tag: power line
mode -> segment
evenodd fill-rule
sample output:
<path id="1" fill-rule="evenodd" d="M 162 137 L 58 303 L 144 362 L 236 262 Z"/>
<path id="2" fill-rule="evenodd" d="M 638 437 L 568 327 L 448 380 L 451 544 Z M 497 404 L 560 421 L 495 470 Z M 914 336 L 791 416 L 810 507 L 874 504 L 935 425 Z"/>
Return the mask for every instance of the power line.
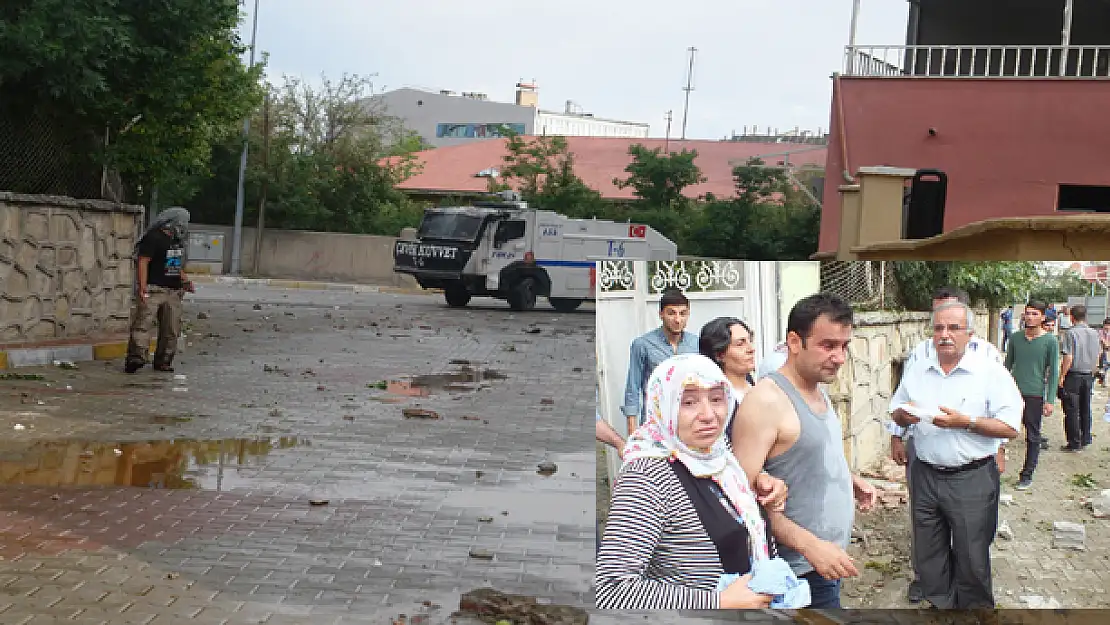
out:
<path id="1" fill-rule="evenodd" d="M 689 67 L 686 85 L 683 89 L 685 92 L 685 100 L 682 124 L 682 140 L 686 139 L 687 120 L 688 114 L 690 94 L 694 89 L 693 84 L 693 76 L 695 57 L 697 51 L 696 47 L 691 46 L 686 50 L 689 54 Z"/>

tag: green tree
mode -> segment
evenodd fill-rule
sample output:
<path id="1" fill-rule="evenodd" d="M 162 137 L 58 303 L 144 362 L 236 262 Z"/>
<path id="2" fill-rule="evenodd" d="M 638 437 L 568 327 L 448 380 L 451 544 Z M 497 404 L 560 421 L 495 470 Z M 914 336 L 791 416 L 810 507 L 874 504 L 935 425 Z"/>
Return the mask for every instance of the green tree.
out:
<path id="1" fill-rule="evenodd" d="M 244 49 L 235 30 L 240 18 L 237 0 L 182 0 L 175 2 L 150 2 L 146 0 L 9 0 L 0 5 L 0 99 L 9 112 L 32 111 L 52 121 L 79 146 L 89 146 L 91 160 L 112 166 L 136 186 L 161 184 L 207 170 L 212 145 L 236 133 L 244 117 L 259 103 L 261 65 L 249 70 L 240 59 Z M 107 133 L 107 149 L 101 143 Z"/>
<path id="2" fill-rule="evenodd" d="M 1066 302 L 1069 297 L 1076 297 L 1089 296 L 1091 292 L 1091 283 L 1083 279 L 1079 273 L 1069 268 L 1062 270 L 1054 269 L 1047 266 L 1041 272 L 1040 281 L 1031 293 L 1031 298 L 1041 300 L 1047 303 Z"/>
<path id="3" fill-rule="evenodd" d="M 396 236 L 403 227 L 418 225 L 422 210 L 394 186 L 410 173 L 410 159 L 403 155 L 396 137 L 411 143 L 411 135 L 398 134 L 396 122 L 374 107 L 368 97 L 374 92 L 371 78 L 346 74 L 335 82 L 324 77 L 319 88 L 294 78 L 286 78 L 282 86 L 271 91 L 268 124 L 257 115 L 252 123 L 251 152 L 246 191 L 246 222 L 255 220 L 262 182 L 267 185 L 267 227 Z M 217 171 L 192 202 L 199 222 L 230 223 L 238 171 L 239 141 L 232 141 L 216 150 Z M 263 148 L 268 126 L 269 150 Z"/>
<path id="4" fill-rule="evenodd" d="M 697 150 L 685 150 L 663 154 L 660 148 L 649 149 L 640 144 L 634 144 L 628 148 L 628 154 L 632 156 L 632 160 L 624 171 L 629 174 L 625 179 L 614 178 L 613 183 L 620 189 L 632 187 L 635 195 L 646 204 L 648 209 L 670 209 L 681 210 L 687 208 L 692 201 L 683 194 L 686 188 L 707 180 L 695 162 L 698 155 Z"/>
<path id="5" fill-rule="evenodd" d="M 925 311 L 931 310 L 932 292 L 943 286 L 953 286 L 966 290 L 973 306 L 987 306 L 990 315 L 988 340 L 997 342 L 998 317 L 1001 309 L 1027 297 L 1040 283 L 1040 263 L 1028 261 L 967 261 L 947 262 L 901 261 L 893 263 L 895 275 L 903 302 L 909 309 Z"/>
<path id="6" fill-rule="evenodd" d="M 736 167 L 733 172 L 737 195 L 729 200 L 708 197 L 690 232 L 685 253 L 702 256 L 756 260 L 795 260 L 808 258 L 816 251 L 819 226 L 819 210 L 782 169 L 764 166 L 761 160 L 753 159 L 744 165 Z"/>
<path id="7" fill-rule="evenodd" d="M 575 156 L 568 151 L 566 139 L 562 137 L 537 137 L 527 140 L 506 127 L 502 131 L 507 138 L 506 145 L 507 154 L 503 158 L 504 166 L 500 171 L 500 180 L 491 180 L 488 188 L 492 191 L 514 189 L 520 193 L 523 200 L 536 207 L 561 213 L 573 218 L 607 217 L 610 213 L 600 194 L 586 185 L 575 172 Z"/>

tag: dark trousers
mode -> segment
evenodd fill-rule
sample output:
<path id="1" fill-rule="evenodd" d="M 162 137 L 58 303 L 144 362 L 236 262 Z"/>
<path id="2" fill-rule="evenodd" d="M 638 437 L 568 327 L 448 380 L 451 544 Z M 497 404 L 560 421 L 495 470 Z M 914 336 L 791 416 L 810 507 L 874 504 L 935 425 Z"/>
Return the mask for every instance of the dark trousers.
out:
<path id="1" fill-rule="evenodd" d="M 908 506 L 910 511 L 911 526 L 913 518 L 912 514 L 913 498 L 913 483 L 911 477 L 911 473 L 915 460 L 913 437 L 911 436 L 905 440 L 905 447 L 907 460 L 906 469 L 906 478 L 908 501 Z M 912 529 L 910 535 L 910 561 L 913 572 L 913 583 L 918 583 L 919 579 L 917 563 L 914 553 L 914 539 Z"/>
<path id="2" fill-rule="evenodd" d="M 815 571 L 811 571 L 803 576 L 810 588 L 811 602 L 808 607 L 812 609 L 842 609 L 840 596 L 841 590 L 841 580 L 827 580 Z"/>
<path id="3" fill-rule="evenodd" d="M 1019 475 L 1019 479 L 1031 479 L 1037 466 L 1043 438 L 1042 431 L 1044 400 L 1042 396 L 1023 396 L 1024 408 L 1022 422 L 1026 432 L 1026 452 L 1023 466 Z"/>
<path id="4" fill-rule="evenodd" d="M 1092 444 L 1092 436 L 1091 432 L 1092 422 L 1091 406 L 1094 378 L 1092 373 L 1081 373 L 1069 371 L 1065 377 L 1061 397 L 1061 401 L 1064 412 L 1064 426 L 1068 447 L 1077 448 Z"/>
<path id="5" fill-rule="evenodd" d="M 990 548 L 997 530 L 1000 487 L 998 467 L 993 461 L 977 468 L 954 473 L 941 472 L 919 460 L 912 471 L 913 493 L 912 502 L 914 545 L 921 588 L 926 599 L 939 609 L 973 609 L 994 607 L 993 588 L 991 576 Z"/>

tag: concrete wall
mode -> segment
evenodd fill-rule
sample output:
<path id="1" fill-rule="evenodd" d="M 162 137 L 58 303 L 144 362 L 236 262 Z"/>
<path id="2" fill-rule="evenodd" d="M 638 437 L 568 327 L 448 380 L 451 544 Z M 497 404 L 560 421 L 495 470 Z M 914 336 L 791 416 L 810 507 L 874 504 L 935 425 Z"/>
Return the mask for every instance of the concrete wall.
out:
<path id="1" fill-rule="evenodd" d="M 1095 103 L 1110 101 L 1110 80 L 1011 79 L 843 78 L 834 90 L 830 139 L 818 251 L 835 252 L 839 235 L 841 199 L 838 192 L 845 169 L 854 175 L 863 165 L 940 169 L 948 174 L 948 188 L 943 230 L 947 231 L 989 218 L 1057 215 L 1058 185 L 1110 186 L 1110 171 L 1106 167 L 1106 145 L 1110 144 L 1110 120 Z M 838 98 L 843 107 L 843 124 L 837 110 Z M 929 128 L 936 128 L 936 136 L 929 136 Z"/>
<path id="2" fill-rule="evenodd" d="M 92 200 L 77 200 L 62 197 L 27 195 L 0 192 L 0 342 L 7 343 L 100 336 L 127 331 L 133 275 L 133 250 L 142 214 L 142 207 Z"/>
<path id="3" fill-rule="evenodd" d="M 263 234 L 259 267 L 255 270 L 255 228 L 243 228 L 240 270 L 245 275 L 255 275 L 267 277 L 412 287 L 418 286 L 410 277 L 393 273 L 393 250 L 396 237 L 268 229 Z M 223 267 L 225 272 L 231 268 L 232 240 L 233 227 L 193 224 L 190 228 L 191 234 L 206 233 L 220 233 L 225 234 Z M 191 259 L 189 270 L 198 273 L 204 268 Z"/>
<path id="4" fill-rule="evenodd" d="M 844 445 L 845 453 L 853 470 L 858 472 L 872 467 L 883 457 L 889 454 L 889 436 L 883 427 L 890 401 L 901 375 L 901 363 L 921 340 L 931 337 L 928 312 L 858 312 L 856 318 L 857 326 L 850 349 L 850 359 L 841 370 L 838 378 L 828 389 L 840 417 L 845 435 Z M 976 315 L 976 334 L 987 337 L 988 315 L 983 312 Z"/>
<path id="5" fill-rule="evenodd" d="M 429 144 L 436 147 L 455 145 L 483 139 L 465 138 L 437 138 L 437 124 L 524 124 L 524 135 L 535 134 L 536 108 L 525 107 L 510 103 L 478 100 L 457 95 L 452 96 L 412 89 L 402 88 L 374 97 L 371 101 L 383 107 L 382 113 L 403 120 L 405 128 L 416 132 Z"/>

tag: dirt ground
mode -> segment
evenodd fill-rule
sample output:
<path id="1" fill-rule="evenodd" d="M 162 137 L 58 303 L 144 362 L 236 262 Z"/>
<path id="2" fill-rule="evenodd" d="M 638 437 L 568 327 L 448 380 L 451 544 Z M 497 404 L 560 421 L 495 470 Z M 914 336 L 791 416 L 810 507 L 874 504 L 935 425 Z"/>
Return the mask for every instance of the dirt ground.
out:
<path id="1" fill-rule="evenodd" d="M 1041 454 L 1032 490 L 1022 492 L 1013 490 L 1024 455 L 1024 438 L 1010 442 L 1007 467 L 1003 477 L 1003 495 L 1012 495 L 1012 503 L 1000 505 L 1000 526 L 1004 520 L 1012 531 L 1012 538 L 996 537 L 992 552 L 994 590 L 998 608 L 1110 608 L 1110 519 L 1095 519 L 1086 501 L 1110 486 L 1110 426 L 1102 418 L 1108 390 L 1097 386 L 1093 403 L 1095 443 L 1079 455 L 1058 451 L 1064 439 L 1059 406 L 1044 428 L 1052 446 Z M 889 493 L 875 511 L 857 515 L 855 537 L 849 550 L 861 571 L 861 577 L 845 581 L 842 601 L 846 608 L 879 609 L 912 607 L 905 597 L 912 572 L 909 563 L 909 513 L 897 491 L 904 487 L 900 469 L 892 464 L 875 469 L 870 475 L 885 474 Z M 1086 533 L 1085 550 L 1079 551 L 1054 547 L 1053 522 L 1068 521 L 1083 525 Z M 607 516 L 609 486 L 606 478 L 602 448 L 599 443 L 597 501 L 599 523 Z"/>

